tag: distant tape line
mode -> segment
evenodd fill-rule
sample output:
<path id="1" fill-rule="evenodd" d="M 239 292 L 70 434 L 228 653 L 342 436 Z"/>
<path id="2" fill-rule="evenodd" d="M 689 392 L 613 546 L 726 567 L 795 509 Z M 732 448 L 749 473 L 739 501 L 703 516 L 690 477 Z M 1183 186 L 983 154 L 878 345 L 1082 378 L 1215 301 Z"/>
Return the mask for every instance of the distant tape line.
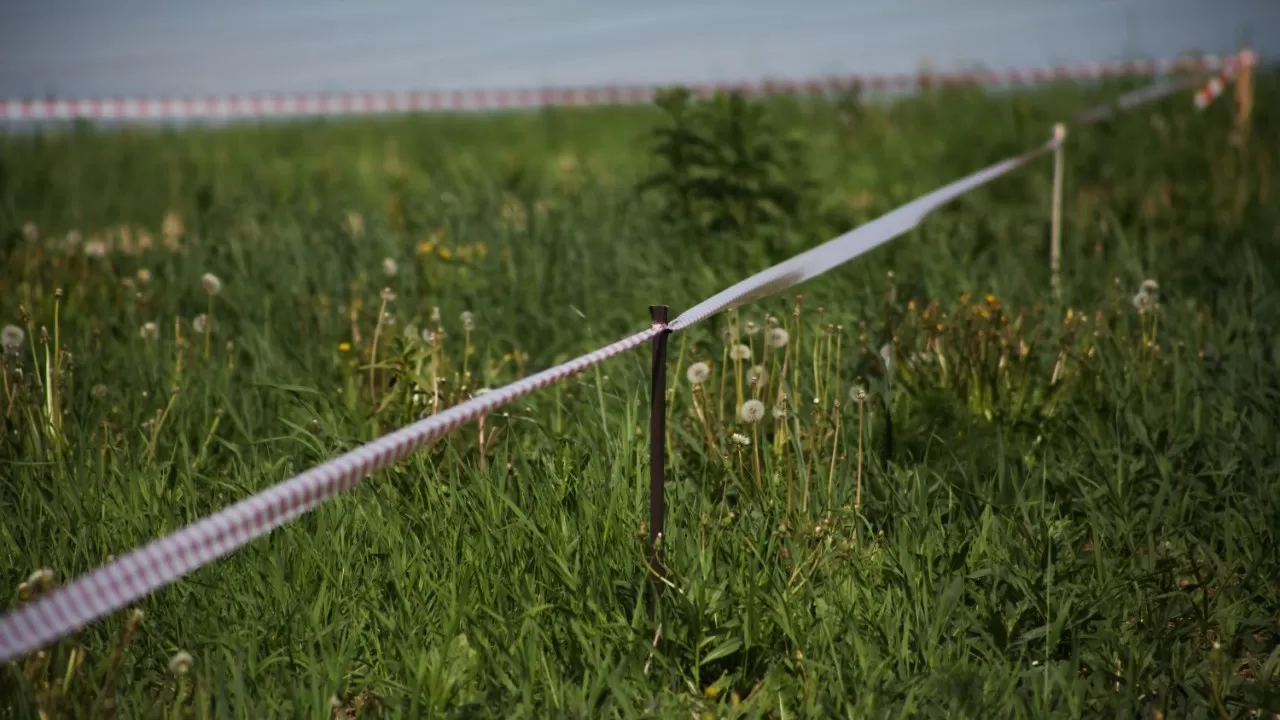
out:
<path id="1" fill-rule="evenodd" d="M 1193 77 L 1172 79 L 1126 93 L 1108 103 L 1102 104 L 1079 111 L 1072 116 L 1073 124 L 1088 125 L 1104 121 L 1119 113 L 1137 106 L 1194 88 L 1200 88 L 1195 95 L 1195 106 L 1202 109 L 1206 103 L 1202 99 L 1208 89 L 1218 84 L 1214 95 L 1209 100 L 1221 93 L 1225 78 L 1229 76 L 1228 70 L 1212 76 L 1198 75 Z"/>
<path id="2" fill-rule="evenodd" d="M 454 406 L 339 456 L 121 557 L 0 618 L 0 663 L 8 662 L 76 631 L 92 621 L 125 606 L 289 522 L 355 484 L 459 426 L 511 402 L 645 343 L 667 329 L 659 324 L 603 348 Z"/>
<path id="3" fill-rule="evenodd" d="M 335 94 L 326 93 L 255 96 L 0 100 L 0 120 L 19 121 L 74 119 L 122 120 L 211 119 L 361 115 L 412 112 L 487 110 L 650 102 L 656 86 L 630 85 L 571 88 L 453 90 Z M 1151 75 L 1174 72 L 1216 70 L 1230 63 L 1235 58 L 1208 55 L 1170 59 L 1028 69 L 831 77 L 805 80 L 696 84 L 691 87 L 698 95 L 709 95 L 718 90 L 735 90 L 750 95 L 837 92 L 852 90 L 903 90 L 919 86 L 1024 84 L 1061 80 Z"/>

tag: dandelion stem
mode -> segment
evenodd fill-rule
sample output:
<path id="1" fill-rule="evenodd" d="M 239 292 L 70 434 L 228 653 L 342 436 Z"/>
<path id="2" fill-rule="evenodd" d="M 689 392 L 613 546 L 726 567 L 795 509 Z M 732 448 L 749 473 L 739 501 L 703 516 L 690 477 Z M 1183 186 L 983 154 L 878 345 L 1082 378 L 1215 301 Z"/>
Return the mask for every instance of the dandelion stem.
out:
<path id="1" fill-rule="evenodd" d="M 386 309 L 387 301 L 384 296 L 381 301 L 378 313 L 373 336 L 371 342 L 369 376 L 371 399 L 376 405 L 377 398 L 376 393 L 376 367 L 377 355 L 380 333 L 384 316 Z"/>

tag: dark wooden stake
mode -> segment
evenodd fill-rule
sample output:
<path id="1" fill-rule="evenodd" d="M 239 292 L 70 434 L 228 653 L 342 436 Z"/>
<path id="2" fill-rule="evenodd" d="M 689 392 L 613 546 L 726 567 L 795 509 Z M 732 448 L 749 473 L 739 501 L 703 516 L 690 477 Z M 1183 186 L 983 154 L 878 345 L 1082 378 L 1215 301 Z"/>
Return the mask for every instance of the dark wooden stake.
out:
<path id="1" fill-rule="evenodd" d="M 665 538 L 665 459 L 667 340 L 670 331 L 665 330 L 653 338 L 650 434 L 650 457 L 649 562 L 654 591 L 655 604 L 651 608 L 651 615 L 656 606 L 656 598 L 662 584 L 660 578 L 666 577 L 662 557 L 662 543 Z M 668 307 L 664 305 L 652 305 L 650 309 L 651 320 L 656 324 L 667 325 Z"/>

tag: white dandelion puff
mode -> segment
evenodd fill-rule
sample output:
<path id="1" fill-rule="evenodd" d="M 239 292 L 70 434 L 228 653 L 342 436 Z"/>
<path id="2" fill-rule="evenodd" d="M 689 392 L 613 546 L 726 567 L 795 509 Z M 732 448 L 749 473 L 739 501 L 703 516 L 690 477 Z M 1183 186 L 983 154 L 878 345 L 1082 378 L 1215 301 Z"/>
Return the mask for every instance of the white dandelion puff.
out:
<path id="1" fill-rule="evenodd" d="M 153 321 L 148 321 L 142 325 L 139 332 L 140 336 L 143 340 L 154 340 L 158 335 L 158 325 Z"/>
<path id="2" fill-rule="evenodd" d="M 1152 305 L 1154 301 L 1151 295 L 1141 290 L 1133 296 L 1131 300 L 1132 304 L 1139 314 L 1145 313 Z"/>
<path id="3" fill-rule="evenodd" d="M 752 321 L 748 321 L 745 325 L 744 329 L 746 334 L 749 336 L 753 336 L 759 333 L 761 327 L 756 323 Z"/>
<path id="4" fill-rule="evenodd" d="M 1140 286 L 1140 292 L 1143 292 L 1153 297 L 1157 295 L 1159 291 L 1159 285 L 1154 279 L 1145 279 Z"/>
<path id="5" fill-rule="evenodd" d="M 768 375 L 767 371 L 763 365 L 754 365 L 748 370 L 747 377 L 748 383 L 753 387 L 757 387 L 764 384 L 767 380 Z"/>
<path id="6" fill-rule="evenodd" d="M 222 289 L 222 282 L 217 276 L 211 273 L 205 273 L 201 279 L 201 283 L 204 290 L 209 296 L 214 296 L 220 293 Z"/>
<path id="7" fill-rule="evenodd" d="M 777 348 L 782 348 L 786 346 L 789 341 L 789 333 L 784 329 L 780 327 L 776 327 L 770 329 L 766 335 L 766 342 L 770 347 Z"/>
<path id="8" fill-rule="evenodd" d="M 886 371 L 892 371 L 894 365 L 893 358 L 893 348 L 891 344 L 885 344 L 880 349 L 879 354 L 884 364 Z"/>
<path id="9" fill-rule="evenodd" d="M 686 371 L 686 376 L 691 385 L 699 385 L 707 381 L 711 374 L 710 366 L 704 362 L 697 362 L 690 365 Z"/>
<path id="10" fill-rule="evenodd" d="M 473 330 L 475 326 L 474 321 L 474 314 L 470 311 L 463 311 L 460 315 L 460 320 L 464 329 L 468 331 Z"/>
<path id="11" fill-rule="evenodd" d="M 106 256 L 107 252 L 107 247 L 105 241 L 95 238 L 86 242 L 83 247 L 83 251 L 86 256 L 96 258 L 101 258 Z"/>
<path id="12" fill-rule="evenodd" d="M 394 277 L 398 272 L 398 264 L 392 257 L 385 257 L 382 262 L 382 269 L 385 276 L 390 277 Z"/>
<path id="13" fill-rule="evenodd" d="M 850 390 L 850 399 L 857 403 L 862 403 L 867 399 L 868 395 L 866 388 L 859 384 L 855 384 Z"/>
<path id="14" fill-rule="evenodd" d="M 743 447 L 749 446 L 751 443 L 750 439 L 745 435 L 738 433 L 734 433 L 731 437 L 732 442 Z"/>
<path id="15" fill-rule="evenodd" d="M 169 663 L 169 668 L 170 672 L 176 675 L 185 675 L 190 669 L 194 661 L 191 655 L 187 651 L 183 650 L 173 656 Z"/>
<path id="16" fill-rule="evenodd" d="M 195 333 L 199 334 L 203 334 L 207 331 L 208 323 L 208 319 L 207 314 L 201 313 L 192 320 L 192 327 Z"/>
<path id="17" fill-rule="evenodd" d="M 384 287 L 380 292 L 380 297 L 382 301 L 389 303 L 395 300 L 396 296 L 393 290 L 389 287 Z"/>
<path id="18" fill-rule="evenodd" d="M 772 416 L 775 421 L 781 421 L 786 419 L 788 413 L 785 404 L 778 404 L 773 407 L 771 412 Z"/>
<path id="19" fill-rule="evenodd" d="M 730 349 L 730 358 L 735 361 L 750 361 L 752 353 L 749 346 L 741 344 L 737 344 Z"/>
<path id="20" fill-rule="evenodd" d="M 765 412 L 765 407 L 762 401 L 752 399 L 743 403 L 738 412 L 739 418 L 744 422 L 750 424 L 756 423 L 763 419 Z"/>
<path id="21" fill-rule="evenodd" d="M 0 332 L 0 348 L 7 352 L 16 353 L 21 347 L 25 339 L 25 332 L 20 328 L 14 325 L 5 325 Z"/>

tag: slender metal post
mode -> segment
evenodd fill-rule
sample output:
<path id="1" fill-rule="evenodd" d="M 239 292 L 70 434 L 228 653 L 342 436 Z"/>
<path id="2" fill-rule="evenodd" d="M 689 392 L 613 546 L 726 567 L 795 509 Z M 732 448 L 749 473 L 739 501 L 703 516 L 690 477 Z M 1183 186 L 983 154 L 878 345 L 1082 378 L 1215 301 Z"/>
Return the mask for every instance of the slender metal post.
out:
<path id="1" fill-rule="evenodd" d="M 664 330 L 653 338 L 650 433 L 650 458 L 649 563 L 656 596 L 662 584 L 660 579 L 665 577 L 665 569 L 662 559 L 662 546 L 665 530 L 665 461 L 667 340 L 670 331 L 665 329 L 668 318 L 668 307 L 664 305 L 654 305 L 649 307 L 653 324 L 663 326 Z"/>

